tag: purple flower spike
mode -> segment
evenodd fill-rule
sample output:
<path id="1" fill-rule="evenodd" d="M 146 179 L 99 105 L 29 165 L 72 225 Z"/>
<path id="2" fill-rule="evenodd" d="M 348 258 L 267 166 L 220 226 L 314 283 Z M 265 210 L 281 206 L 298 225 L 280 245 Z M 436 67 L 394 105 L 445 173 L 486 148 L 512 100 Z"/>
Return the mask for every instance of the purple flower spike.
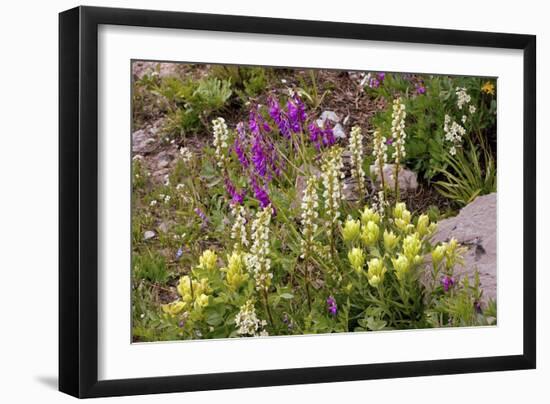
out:
<path id="1" fill-rule="evenodd" d="M 234 185 L 228 177 L 225 178 L 225 183 L 226 189 L 229 194 L 231 197 L 231 204 L 236 205 L 240 205 L 243 203 L 245 194 L 246 194 L 246 190 L 244 188 L 241 192 L 237 192 L 235 185 Z"/>
<path id="2" fill-rule="evenodd" d="M 254 165 L 256 173 L 261 177 L 265 177 L 267 172 L 267 157 L 262 147 L 261 140 L 259 135 L 254 138 L 254 142 L 251 149 L 252 153 L 251 161 Z"/>
<path id="3" fill-rule="evenodd" d="M 249 165 L 249 159 L 245 151 L 246 139 L 246 135 L 243 121 L 237 124 L 237 130 L 238 136 L 236 136 L 234 143 L 234 151 L 237 156 L 239 161 L 244 169 L 247 169 Z"/>
<path id="4" fill-rule="evenodd" d="M 271 203 L 269 196 L 265 188 L 259 186 L 255 178 L 251 179 L 251 183 L 255 198 L 259 201 L 261 208 L 264 208 L 270 205 Z"/>
<path id="5" fill-rule="evenodd" d="M 286 138 L 290 138 L 290 124 L 284 114 L 280 107 L 278 100 L 274 97 L 270 96 L 268 100 L 268 106 L 269 104 L 268 112 L 270 116 L 278 127 L 281 134 Z"/>
<path id="6" fill-rule="evenodd" d="M 455 281 L 453 278 L 447 275 L 446 275 L 442 277 L 441 282 L 445 292 L 448 292 L 450 288 L 454 285 Z"/>
<path id="7" fill-rule="evenodd" d="M 384 81 L 385 77 L 385 73 L 379 73 L 378 72 L 377 77 L 380 83 Z"/>
<path id="8" fill-rule="evenodd" d="M 330 315 L 336 316 L 338 310 L 336 301 L 334 297 L 333 296 L 329 296 L 326 301 L 327 305 L 327 309 Z"/>
<path id="9" fill-rule="evenodd" d="M 201 218 L 202 222 L 202 227 L 205 227 L 208 223 L 208 218 L 204 212 L 199 208 L 198 207 L 194 209 L 194 212 Z"/>

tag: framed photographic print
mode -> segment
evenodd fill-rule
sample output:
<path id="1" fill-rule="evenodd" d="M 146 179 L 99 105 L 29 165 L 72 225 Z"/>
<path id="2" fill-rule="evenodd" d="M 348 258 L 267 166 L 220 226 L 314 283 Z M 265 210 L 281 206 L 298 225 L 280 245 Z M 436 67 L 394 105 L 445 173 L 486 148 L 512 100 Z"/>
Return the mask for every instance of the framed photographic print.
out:
<path id="1" fill-rule="evenodd" d="M 535 368 L 535 266 L 535 36 L 524 35 L 156 11 L 80 7 L 60 13 L 60 361 L 59 389 L 79 398 Z"/>

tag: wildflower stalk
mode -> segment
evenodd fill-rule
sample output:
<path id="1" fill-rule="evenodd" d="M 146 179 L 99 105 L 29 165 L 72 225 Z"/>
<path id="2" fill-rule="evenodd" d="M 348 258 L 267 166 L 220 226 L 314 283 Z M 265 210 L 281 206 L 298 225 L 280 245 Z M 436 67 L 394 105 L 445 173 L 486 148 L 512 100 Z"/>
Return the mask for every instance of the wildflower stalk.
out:
<path id="1" fill-rule="evenodd" d="M 363 136 L 361 132 L 361 128 L 357 126 L 354 126 L 350 133 L 349 149 L 351 156 L 351 164 L 352 166 L 351 173 L 356 182 L 357 182 L 360 196 L 360 200 L 362 200 L 366 194 L 365 183 L 365 174 L 363 168 Z"/>
<path id="2" fill-rule="evenodd" d="M 316 221 L 318 217 L 318 209 L 317 180 L 315 176 L 311 176 L 307 181 L 307 183 L 302 200 L 301 210 L 302 209 L 301 217 L 302 223 L 301 257 L 304 261 L 305 268 L 304 275 L 304 279 L 309 309 L 311 310 L 311 299 L 309 291 L 309 283 L 310 261 L 311 253 L 315 243 L 314 237 L 318 227 Z"/>
<path id="3" fill-rule="evenodd" d="M 343 166 L 342 159 L 342 150 L 339 148 L 333 148 L 329 150 L 322 167 L 322 178 L 324 187 L 324 191 L 323 195 L 325 204 L 325 212 L 327 224 L 327 236 L 329 240 L 332 258 L 336 257 L 336 251 L 335 240 L 337 228 L 340 222 L 340 213 L 339 209 L 341 204 L 342 192 L 341 179 L 344 175 L 341 171 Z"/>
<path id="4" fill-rule="evenodd" d="M 404 147 L 406 136 L 404 129 L 406 115 L 405 106 L 402 102 L 400 97 L 393 101 L 392 122 L 392 136 L 395 149 L 393 156 L 395 163 L 395 192 L 396 200 L 399 200 L 399 184 L 398 180 L 399 174 L 400 162 L 406 155 Z"/>

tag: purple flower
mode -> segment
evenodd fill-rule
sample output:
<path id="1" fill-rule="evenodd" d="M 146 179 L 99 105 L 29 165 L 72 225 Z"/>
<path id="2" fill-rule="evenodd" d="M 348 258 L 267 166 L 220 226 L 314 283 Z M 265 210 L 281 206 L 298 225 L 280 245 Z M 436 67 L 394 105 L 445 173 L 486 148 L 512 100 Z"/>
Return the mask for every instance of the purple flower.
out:
<path id="1" fill-rule="evenodd" d="M 195 214 L 201 218 L 202 222 L 202 227 L 205 227 L 208 223 L 208 219 L 206 215 L 201 209 L 197 207 L 197 208 L 194 209 Z"/>
<path id="2" fill-rule="evenodd" d="M 251 159 L 257 174 L 262 177 L 265 177 L 267 172 L 267 157 L 263 149 L 260 135 L 256 135 L 254 139 L 254 143 L 252 145 L 251 152 L 252 150 L 252 155 Z"/>
<path id="3" fill-rule="evenodd" d="M 268 103 L 269 107 L 268 112 L 271 117 L 278 127 L 281 134 L 286 138 L 290 138 L 290 123 L 281 109 L 278 100 L 272 96 L 269 96 Z"/>
<path id="4" fill-rule="evenodd" d="M 336 140 L 334 136 L 332 128 L 325 122 L 325 128 L 321 128 L 315 123 L 310 124 L 308 130 L 309 128 L 310 139 L 314 144 L 318 151 L 323 147 L 327 147 L 331 146 L 335 144 Z"/>
<path id="5" fill-rule="evenodd" d="M 482 312 L 481 302 L 477 300 L 474 303 L 474 308 L 477 313 L 481 314 Z"/>
<path id="6" fill-rule="evenodd" d="M 241 192 L 237 192 L 235 185 L 232 182 L 227 176 L 224 181 L 225 181 L 225 185 L 227 191 L 231 197 L 231 204 L 235 204 L 240 205 L 243 203 L 245 194 L 246 194 L 246 190 L 244 188 Z"/>
<path id="7" fill-rule="evenodd" d="M 255 198 L 259 201 L 261 207 L 264 208 L 270 205 L 271 203 L 269 196 L 265 187 L 261 187 L 257 182 L 256 178 L 252 178 L 251 183 Z"/>
<path id="8" fill-rule="evenodd" d="M 249 160 L 244 149 L 246 140 L 246 135 L 243 121 L 237 124 L 237 130 L 238 136 L 236 136 L 234 143 L 234 149 L 237 156 L 244 169 L 248 168 L 249 164 Z"/>
<path id="9" fill-rule="evenodd" d="M 302 126 L 307 119 L 307 115 L 305 111 L 305 106 L 299 96 L 295 93 L 292 98 L 287 100 L 287 111 L 290 125 L 294 133 L 298 133 L 302 131 Z"/>
<path id="10" fill-rule="evenodd" d="M 387 144 L 385 145 L 391 145 L 393 144 L 393 140 L 392 138 L 388 138 L 385 143 Z"/>
<path id="11" fill-rule="evenodd" d="M 450 288 L 454 285 L 455 281 L 451 276 L 446 275 L 442 277 L 441 282 L 445 292 L 448 292 Z"/>
<path id="12" fill-rule="evenodd" d="M 369 87 L 374 88 L 378 88 L 380 85 L 380 81 L 376 78 L 371 78 L 369 83 Z"/>
<path id="13" fill-rule="evenodd" d="M 183 246 L 180 246 L 176 253 L 175 258 L 176 262 L 178 260 L 182 257 L 183 253 Z"/>
<path id="14" fill-rule="evenodd" d="M 380 83 L 384 81 L 385 77 L 385 73 L 379 73 L 378 72 L 377 77 Z"/>
<path id="15" fill-rule="evenodd" d="M 336 301 L 334 297 L 333 296 L 329 296 L 326 301 L 327 305 L 327 309 L 329 313 L 330 314 L 334 316 L 336 315 L 338 310 Z"/>
<path id="16" fill-rule="evenodd" d="M 416 88 L 415 90 L 417 95 L 421 95 L 425 94 L 426 90 L 424 86 L 421 84 L 416 84 Z"/>

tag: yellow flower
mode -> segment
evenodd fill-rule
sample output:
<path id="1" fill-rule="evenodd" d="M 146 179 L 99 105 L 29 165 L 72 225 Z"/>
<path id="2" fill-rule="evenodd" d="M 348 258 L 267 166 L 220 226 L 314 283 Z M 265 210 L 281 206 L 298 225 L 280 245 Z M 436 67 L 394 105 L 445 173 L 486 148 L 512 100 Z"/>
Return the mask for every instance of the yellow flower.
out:
<path id="1" fill-rule="evenodd" d="M 178 314 L 186 307 L 187 303 L 184 302 L 180 300 L 177 300 L 170 303 L 162 305 L 162 311 L 167 314 L 174 316 Z"/>
<path id="2" fill-rule="evenodd" d="M 380 231 L 378 226 L 375 222 L 371 221 L 369 221 L 363 227 L 362 234 L 361 232 L 361 237 L 363 241 L 366 246 L 370 246 L 374 244 L 378 241 Z"/>
<path id="3" fill-rule="evenodd" d="M 419 254 L 422 246 L 419 237 L 418 233 L 415 233 L 407 236 L 403 241 L 403 251 L 408 260 L 413 263 L 418 264 L 423 261 Z"/>
<path id="4" fill-rule="evenodd" d="M 209 296 L 205 294 L 200 294 L 195 301 L 195 308 L 200 308 L 207 307 L 209 302 Z"/>
<path id="5" fill-rule="evenodd" d="M 348 252 L 348 258 L 352 267 L 356 272 L 357 274 L 361 274 L 363 271 L 363 267 L 365 262 L 365 258 L 363 250 L 360 248 L 354 248 Z"/>
<path id="6" fill-rule="evenodd" d="M 431 252 L 433 262 L 436 267 L 440 264 L 445 254 L 446 248 L 445 244 L 443 244 L 438 246 Z"/>
<path id="7" fill-rule="evenodd" d="M 488 81 L 484 83 L 481 88 L 481 91 L 486 93 L 489 94 L 494 95 L 495 93 L 495 87 L 493 83 L 489 81 Z"/>
<path id="8" fill-rule="evenodd" d="M 177 286 L 177 290 L 181 297 L 183 302 L 189 303 L 193 301 L 193 298 L 195 298 L 201 294 L 206 293 L 210 293 L 210 289 L 208 285 L 208 281 L 205 277 L 199 281 L 190 278 L 190 277 L 186 275 L 181 277 Z"/>
<path id="9" fill-rule="evenodd" d="M 374 210 L 370 208 L 366 205 L 361 215 L 361 222 L 365 225 L 369 222 L 379 223 L 380 219 L 380 215 Z"/>
<path id="10" fill-rule="evenodd" d="M 209 270 L 213 270 L 216 266 L 217 262 L 217 257 L 216 253 L 209 249 L 208 249 L 203 252 L 203 253 L 199 259 L 199 267 L 203 269 Z"/>
<path id="11" fill-rule="evenodd" d="M 411 212 L 407 210 L 405 203 L 401 202 L 396 204 L 394 208 L 394 223 L 401 231 L 406 232 L 410 230 L 413 226 L 410 224 L 411 220 Z"/>
<path id="12" fill-rule="evenodd" d="M 425 214 L 423 214 L 419 216 L 417 223 L 416 230 L 418 234 L 422 237 L 428 234 L 429 232 L 429 217 Z"/>
<path id="13" fill-rule="evenodd" d="M 377 287 L 383 282 L 385 274 L 387 271 L 386 267 L 383 265 L 383 261 L 377 258 L 374 258 L 369 261 L 368 265 L 368 269 L 367 276 L 369 284 L 374 287 Z"/>
<path id="14" fill-rule="evenodd" d="M 223 269 L 226 273 L 226 282 L 230 289 L 235 290 L 239 289 L 239 287 L 247 281 L 249 277 L 248 273 L 244 271 L 245 265 L 243 253 L 234 251 L 231 256 L 228 256 L 228 263 L 227 267 Z"/>
<path id="15" fill-rule="evenodd" d="M 392 262 L 395 270 L 397 278 L 401 281 L 404 279 L 410 268 L 410 263 L 406 256 L 402 255 L 404 254 L 399 254 L 397 259 L 393 258 L 392 257 Z"/>
<path id="16" fill-rule="evenodd" d="M 393 231 L 388 232 L 387 230 L 384 230 L 383 238 L 384 240 L 384 246 L 386 251 L 392 251 L 397 245 L 399 241 L 399 237 L 394 234 Z"/>
<path id="17" fill-rule="evenodd" d="M 342 230 L 342 235 L 345 242 L 353 242 L 357 240 L 359 238 L 360 234 L 360 224 L 359 220 L 354 220 L 348 219 L 344 224 L 344 226 Z"/>

